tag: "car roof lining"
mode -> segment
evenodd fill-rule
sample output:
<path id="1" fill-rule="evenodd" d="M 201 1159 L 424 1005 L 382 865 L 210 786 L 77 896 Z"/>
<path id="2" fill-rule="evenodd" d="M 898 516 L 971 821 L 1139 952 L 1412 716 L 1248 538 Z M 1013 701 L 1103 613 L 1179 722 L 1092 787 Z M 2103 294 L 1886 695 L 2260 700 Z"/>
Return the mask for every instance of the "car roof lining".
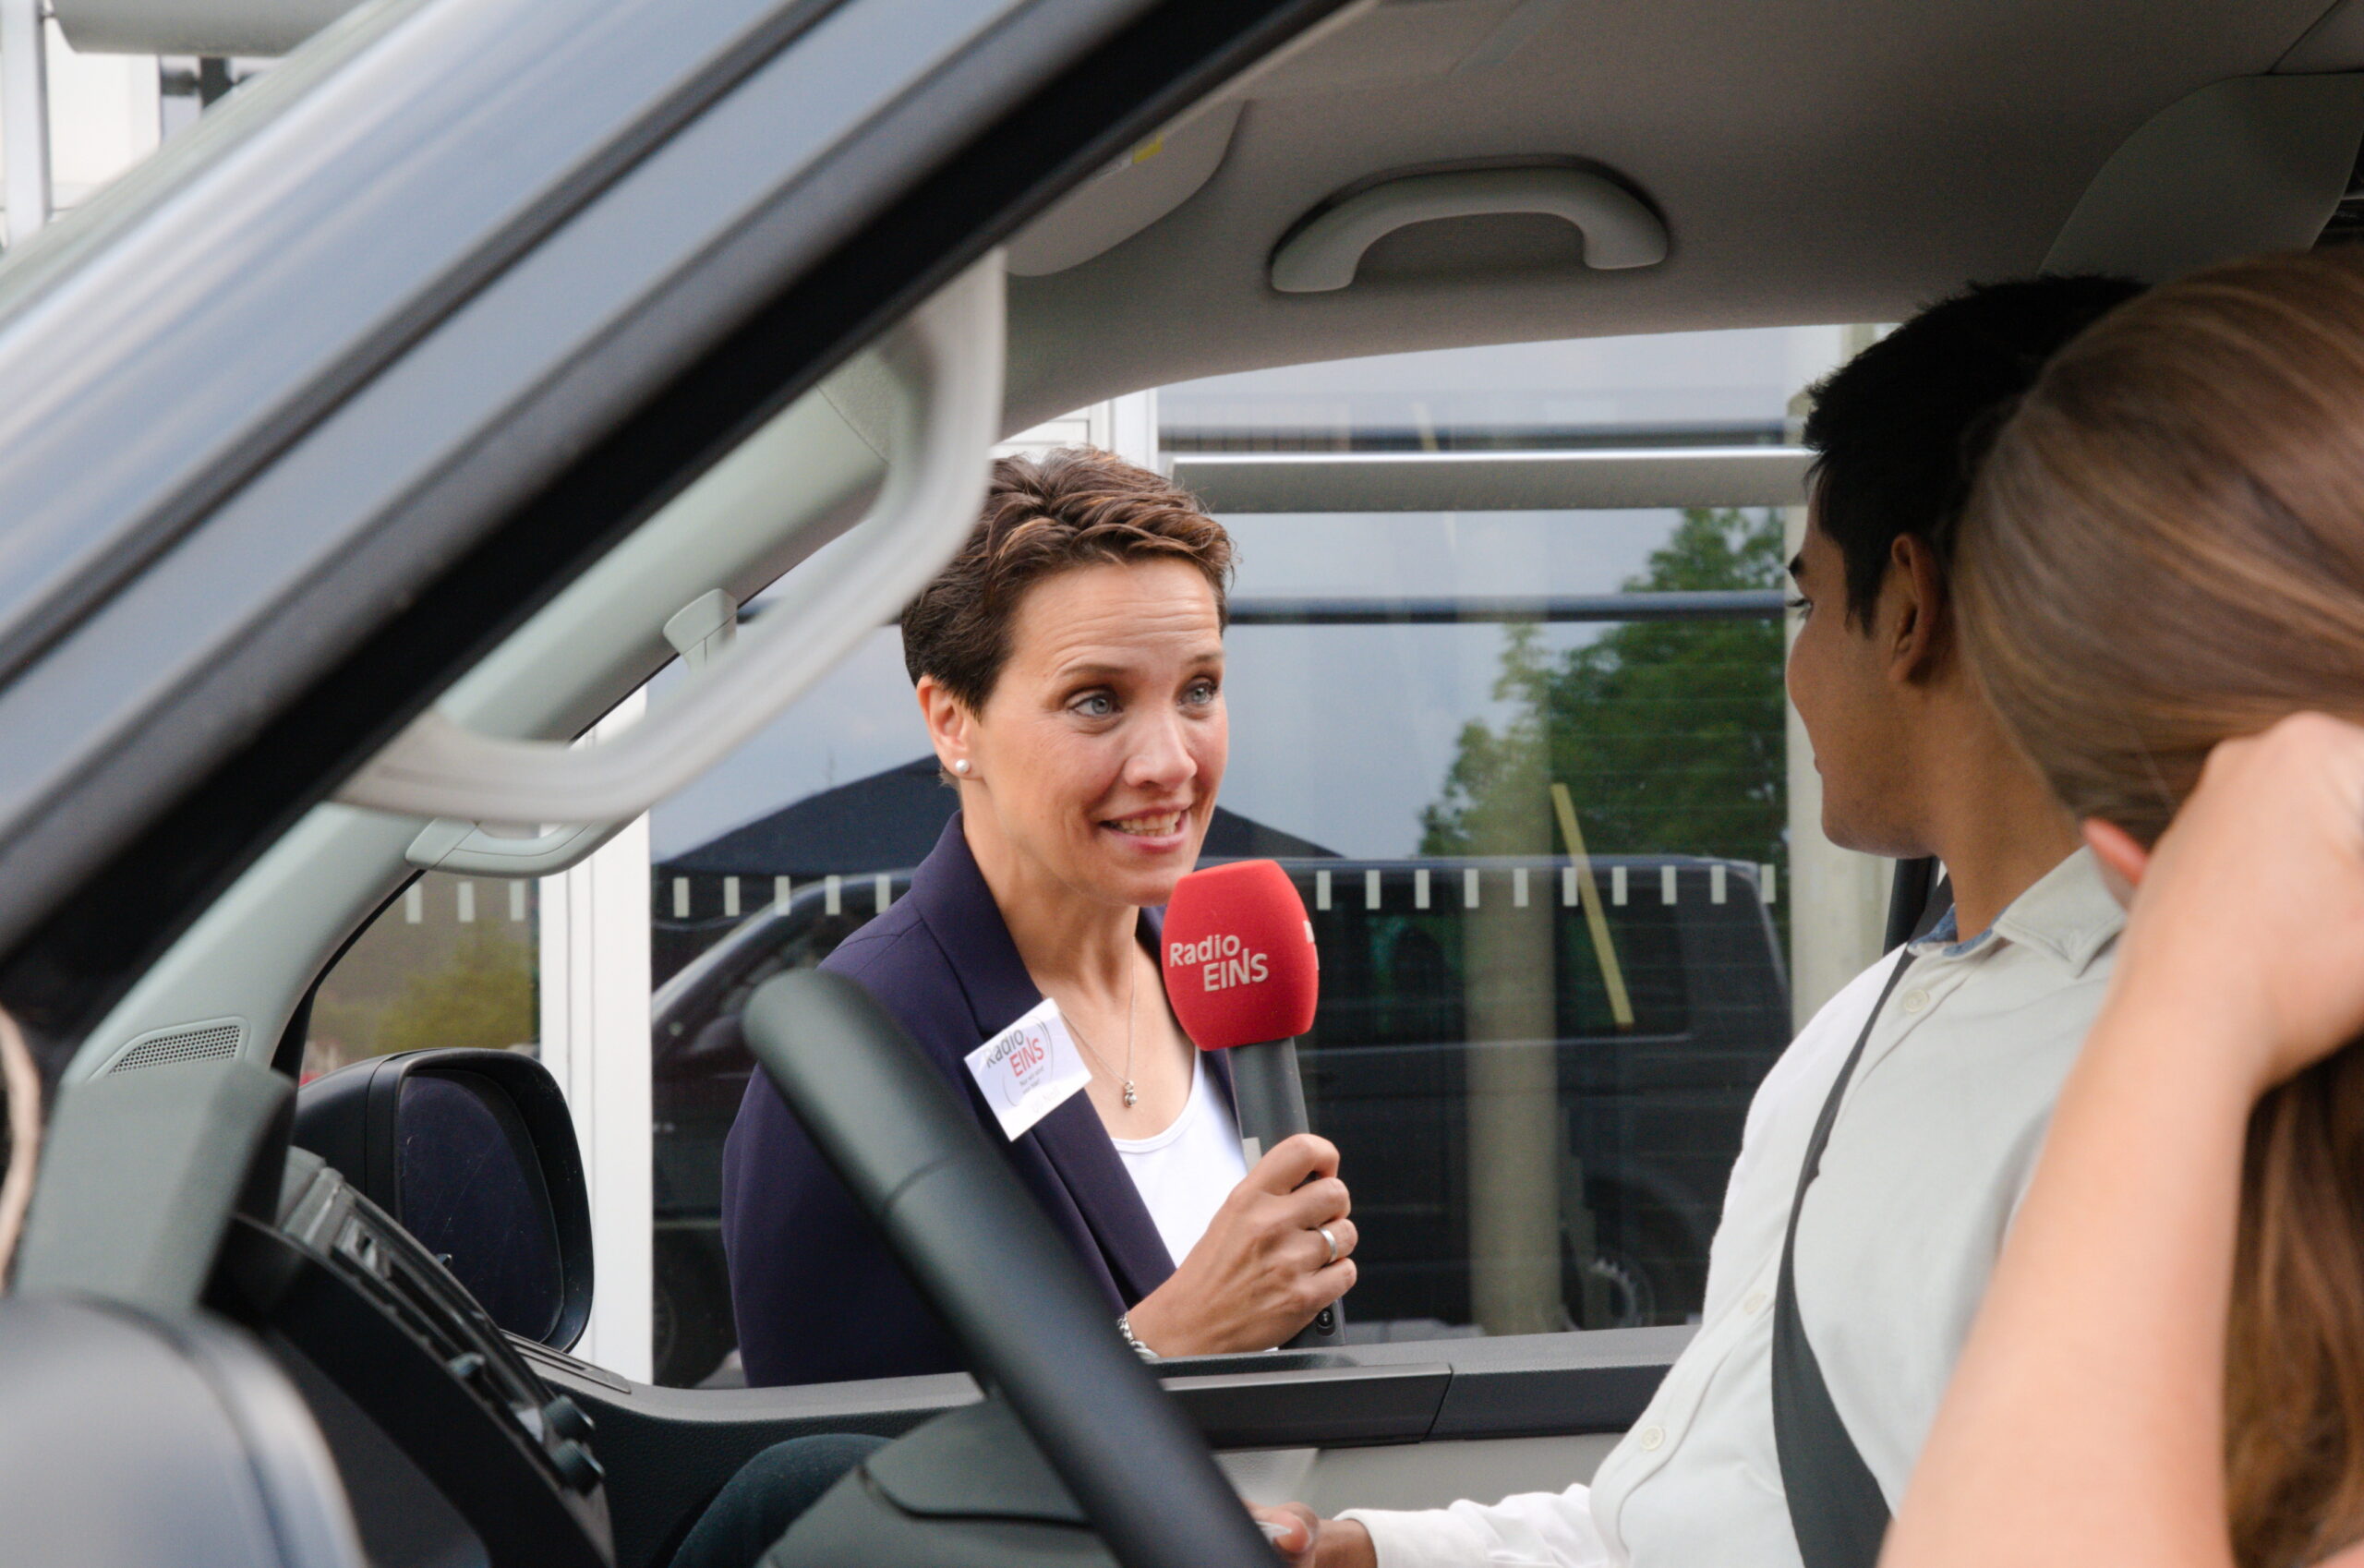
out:
<path id="1" fill-rule="evenodd" d="M 2261 0 L 2237 7 L 2185 0 L 2137 9 L 2085 0 L 1960 0 L 1884 11 L 1876 27 L 1843 0 L 1772 6 L 1731 0 L 1686 8 L 1680 28 L 1654 0 L 1393 0 L 1357 11 L 1304 50 L 1227 93 L 1246 100 L 1219 167 L 1166 214 L 1079 266 L 1010 282 L 1010 426 L 1022 427 L 1114 393 L 1208 375 L 1391 352 L 1521 341 L 1801 323 L 1892 320 L 1972 280 L 2026 274 L 2041 263 L 2098 170 L 2153 115 L 2214 80 L 2268 73 L 2326 18 L 2324 0 Z M 1283 296 L 1264 276 L 1272 247 L 1306 212 L 1340 190 L 1388 172 L 1504 158 L 1584 161 L 1617 173 L 1660 209 L 1675 238 L 1667 262 L 1626 272 L 1509 267 L 1369 278 L 1329 296 Z M 2350 43 L 2310 43 L 2310 68 L 2364 66 L 2364 26 Z"/>

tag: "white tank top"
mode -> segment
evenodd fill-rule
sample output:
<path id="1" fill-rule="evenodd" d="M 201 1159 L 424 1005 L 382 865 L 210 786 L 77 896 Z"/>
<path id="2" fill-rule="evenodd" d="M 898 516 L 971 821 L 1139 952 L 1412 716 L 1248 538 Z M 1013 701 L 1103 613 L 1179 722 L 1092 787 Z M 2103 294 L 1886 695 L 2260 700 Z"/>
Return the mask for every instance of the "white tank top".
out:
<path id="1" fill-rule="evenodd" d="M 1218 1209 L 1248 1172 L 1232 1116 L 1211 1084 L 1200 1053 L 1194 1052 L 1194 1071 L 1190 1095 L 1178 1117 L 1164 1130 L 1145 1140 L 1111 1139 L 1177 1266 L 1203 1234 Z"/>

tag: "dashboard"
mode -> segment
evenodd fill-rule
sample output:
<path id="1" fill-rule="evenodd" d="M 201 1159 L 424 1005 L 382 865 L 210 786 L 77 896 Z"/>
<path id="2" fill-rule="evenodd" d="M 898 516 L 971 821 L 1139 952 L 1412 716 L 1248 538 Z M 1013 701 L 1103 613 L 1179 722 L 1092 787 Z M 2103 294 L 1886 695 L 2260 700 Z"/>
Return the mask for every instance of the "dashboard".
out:
<path id="1" fill-rule="evenodd" d="M 272 1224 L 241 1215 L 225 1239 L 209 1304 L 258 1332 L 305 1388 L 339 1461 L 372 1561 L 451 1560 L 448 1546 L 473 1540 L 465 1557 L 574 1568 L 611 1568 L 613 1559 L 604 1471 L 592 1448 L 593 1422 L 571 1397 L 549 1389 L 441 1262 L 317 1155 L 292 1150 Z M 416 1504 L 454 1515 L 428 1529 Z"/>

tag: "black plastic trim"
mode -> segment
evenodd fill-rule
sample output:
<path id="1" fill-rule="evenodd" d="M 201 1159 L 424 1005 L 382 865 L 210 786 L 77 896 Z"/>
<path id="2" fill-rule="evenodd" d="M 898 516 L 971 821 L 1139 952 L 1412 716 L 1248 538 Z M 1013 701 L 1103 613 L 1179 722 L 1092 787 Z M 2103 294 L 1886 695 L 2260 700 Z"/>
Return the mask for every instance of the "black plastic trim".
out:
<path id="1" fill-rule="evenodd" d="M 1667 1363 L 1638 1363 L 1630 1365 L 1456 1370 L 1427 1436 L 1428 1440 L 1492 1438 L 1622 1432 L 1641 1415 L 1665 1376 Z"/>
<path id="2" fill-rule="evenodd" d="M 423 1470 L 483 1538 L 496 1563 L 546 1563 L 554 1568 L 607 1568 L 608 1510 L 599 1487 L 569 1487 L 557 1466 L 555 1451 L 568 1445 L 541 1427 L 528 1433 L 516 1414 L 521 1384 L 530 1410 L 546 1410 L 545 1387 L 530 1370 L 513 1363 L 488 1366 L 498 1332 L 448 1276 L 440 1276 L 423 1252 L 388 1260 L 373 1293 L 359 1288 L 351 1276 L 364 1266 L 348 1258 L 341 1262 L 277 1227 L 240 1218 L 226 1239 L 209 1305 L 248 1326 L 269 1344 L 283 1338 L 351 1398 Z M 390 1222 L 364 1212 L 339 1217 L 324 1245 L 345 1252 L 347 1224 L 362 1226 L 368 1247 L 407 1246 Z"/>
<path id="3" fill-rule="evenodd" d="M 1420 1441 L 1430 1434 L 1455 1375 L 1448 1365 L 1355 1366 L 1298 1371 L 1168 1377 L 1163 1382 L 1214 1449 L 1371 1445 Z"/>
<path id="4" fill-rule="evenodd" d="M 303 1085 L 297 1093 L 291 1142 L 316 1153 L 397 1224 L 406 1224 L 401 1195 L 398 1128 L 404 1084 L 414 1075 L 468 1074 L 486 1080 L 509 1098 L 534 1147 L 548 1203 L 562 1274 L 562 1303 L 545 1340 L 561 1351 L 577 1342 L 589 1318 L 595 1289 L 593 1238 L 586 1176 L 566 1099 L 547 1065 L 513 1050 L 443 1048 L 398 1053 L 355 1063 Z"/>

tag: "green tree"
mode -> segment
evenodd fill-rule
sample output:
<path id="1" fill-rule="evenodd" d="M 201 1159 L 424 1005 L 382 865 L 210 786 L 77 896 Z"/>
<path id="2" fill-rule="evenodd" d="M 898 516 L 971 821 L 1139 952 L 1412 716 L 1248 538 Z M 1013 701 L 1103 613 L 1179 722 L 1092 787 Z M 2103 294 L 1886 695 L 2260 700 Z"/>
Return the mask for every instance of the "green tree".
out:
<path id="1" fill-rule="evenodd" d="M 380 1054 L 434 1047 L 506 1048 L 537 1038 L 533 968 L 528 949 L 488 923 L 472 925 L 446 964 L 413 973 L 382 1016 L 374 1049 Z"/>
<path id="2" fill-rule="evenodd" d="M 1497 725 L 1474 720 L 1464 728 L 1440 799 L 1422 812 L 1422 853 L 1438 855 L 1537 852 L 1557 849 L 1540 793 L 1551 780 L 1568 785 L 1592 853 L 1698 853 L 1759 862 L 1778 861 L 1786 826 L 1782 627 L 1777 618 L 1622 622 L 1584 646 L 1552 655 L 1531 624 L 1510 627 L 1493 694 L 1511 708 Z M 1778 586 L 1784 570 L 1779 513 L 1693 509 L 1625 591 L 1703 591 Z"/>

